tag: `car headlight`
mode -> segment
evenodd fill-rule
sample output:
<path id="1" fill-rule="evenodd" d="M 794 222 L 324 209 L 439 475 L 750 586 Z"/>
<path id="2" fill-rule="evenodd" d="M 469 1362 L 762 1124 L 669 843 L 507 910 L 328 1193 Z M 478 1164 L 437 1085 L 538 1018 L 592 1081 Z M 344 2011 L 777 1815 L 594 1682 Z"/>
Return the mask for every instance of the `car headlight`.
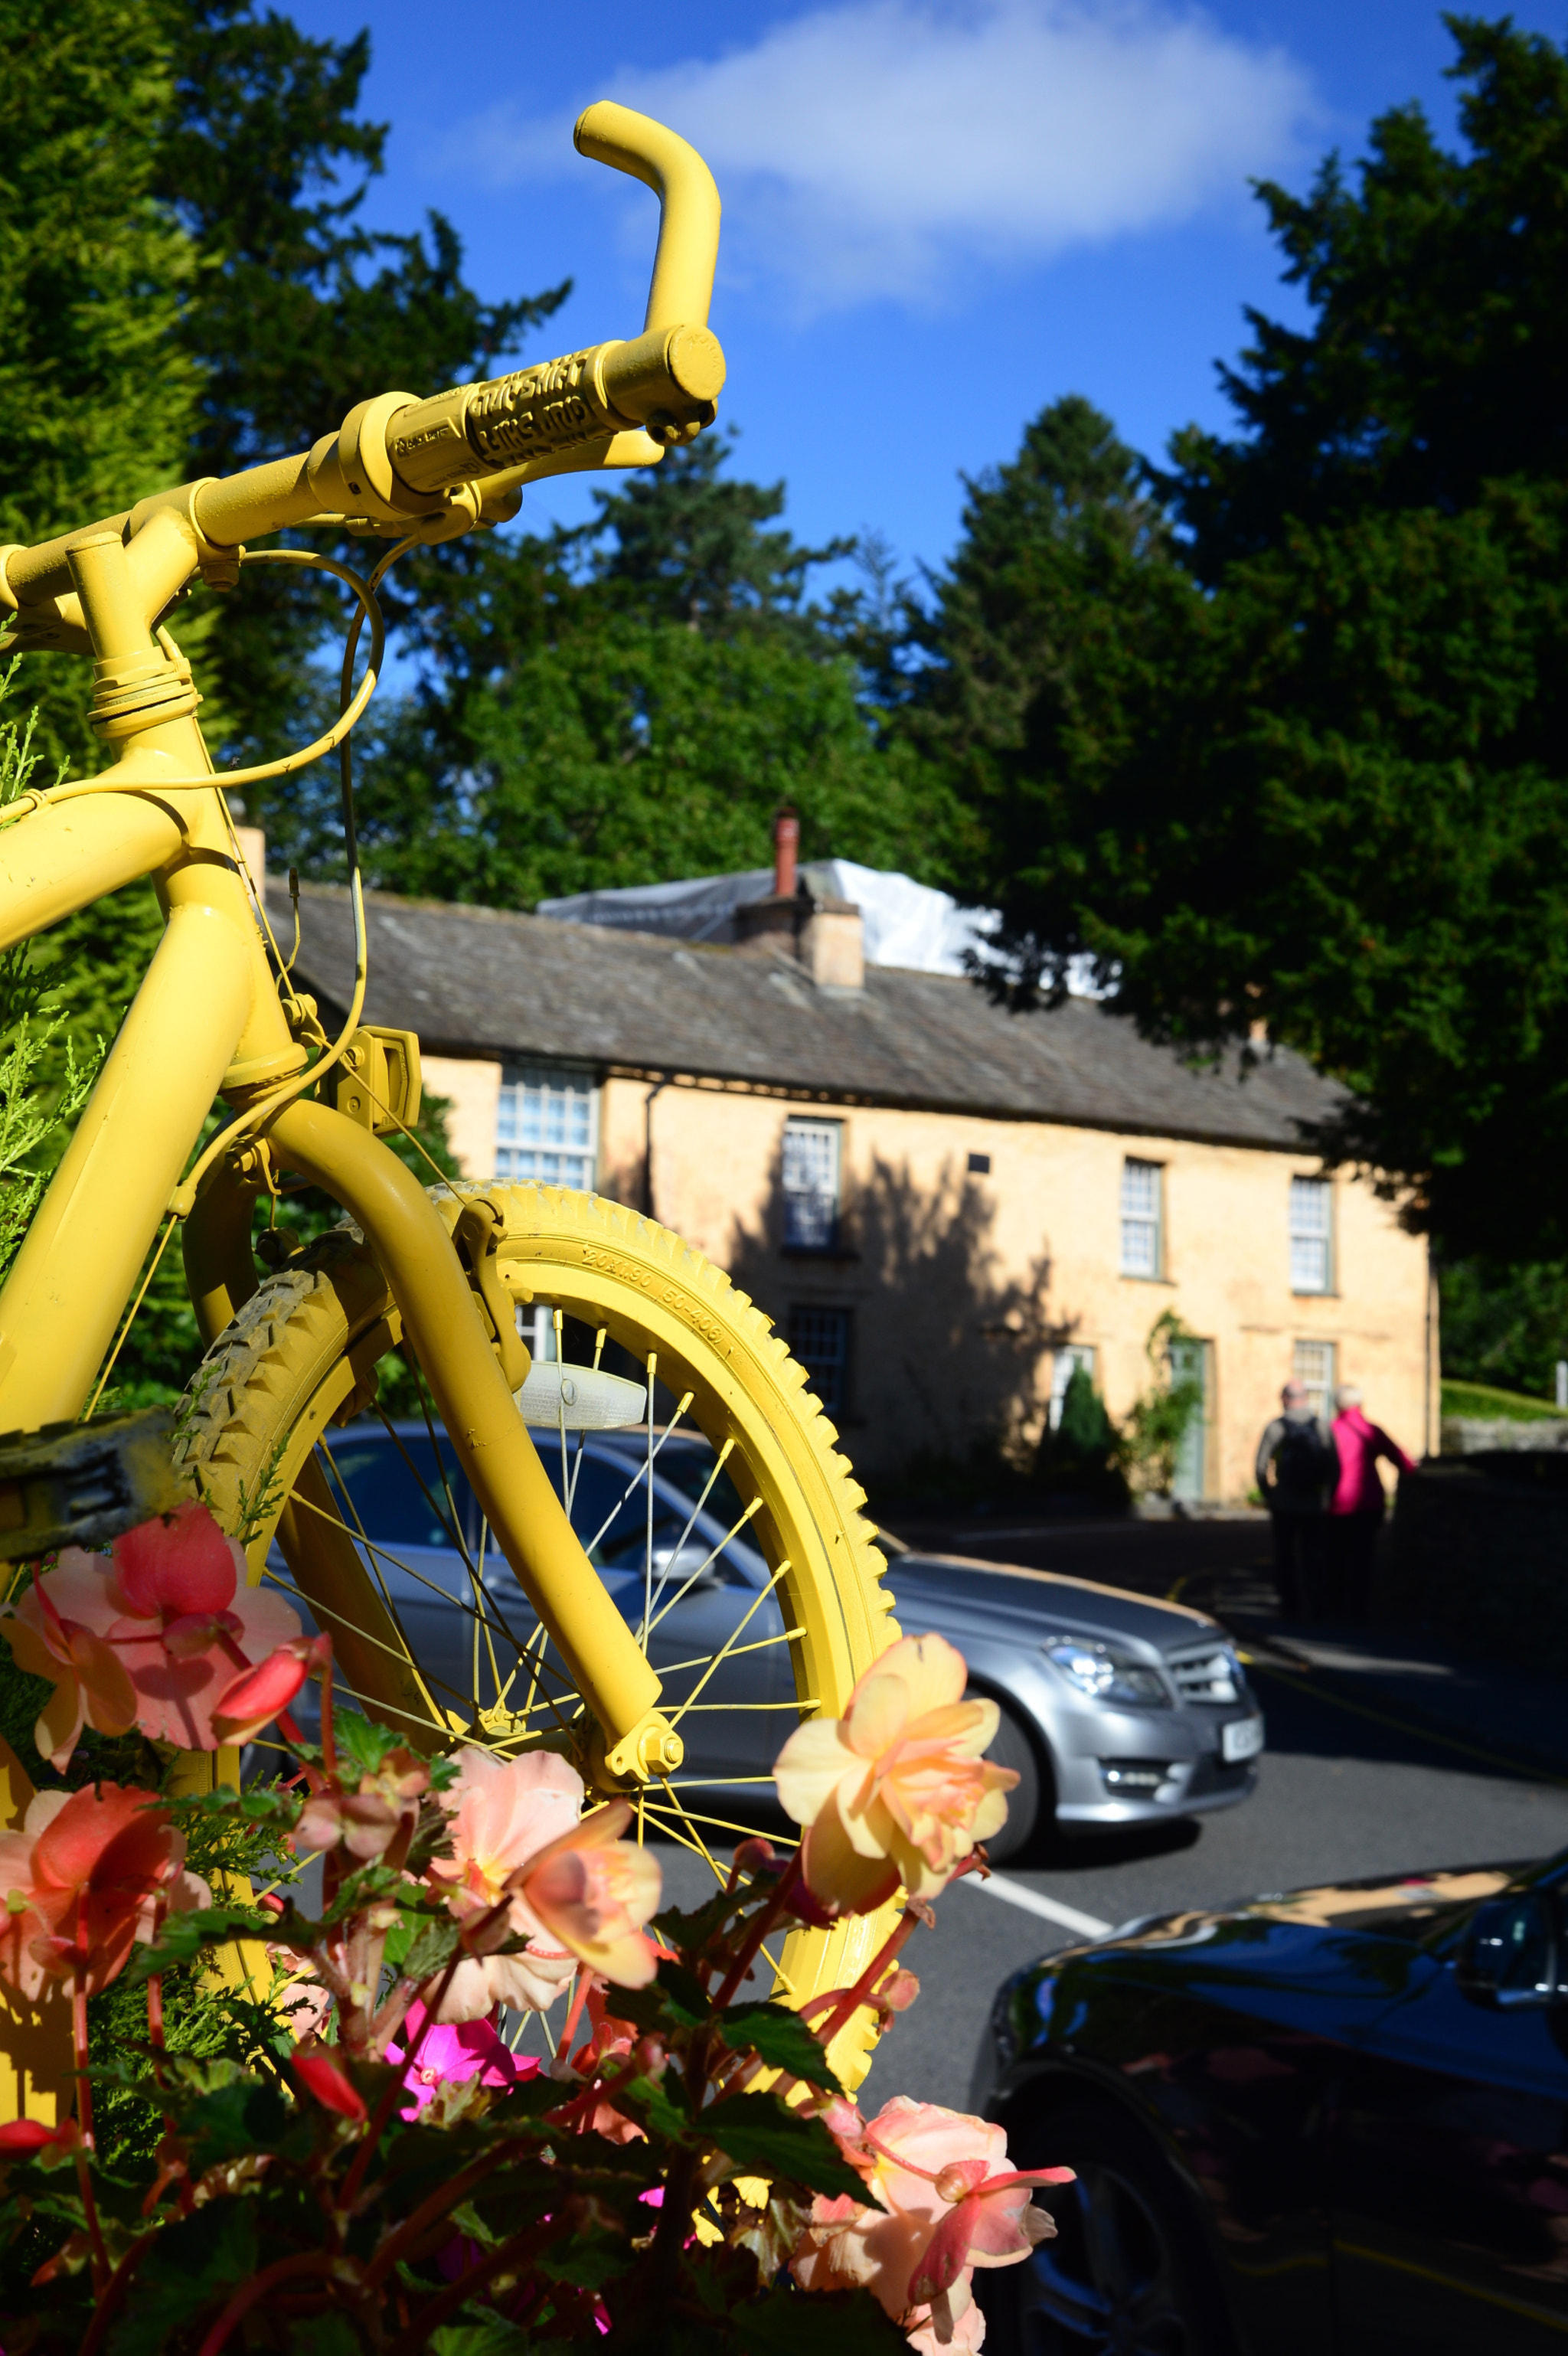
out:
<path id="1" fill-rule="evenodd" d="M 1172 1707 L 1172 1697 L 1158 1671 L 1122 1648 L 1101 1641 L 1061 1635 L 1047 1638 L 1042 1650 L 1054 1667 L 1079 1691 L 1093 1700 L 1142 1707 Z"/>

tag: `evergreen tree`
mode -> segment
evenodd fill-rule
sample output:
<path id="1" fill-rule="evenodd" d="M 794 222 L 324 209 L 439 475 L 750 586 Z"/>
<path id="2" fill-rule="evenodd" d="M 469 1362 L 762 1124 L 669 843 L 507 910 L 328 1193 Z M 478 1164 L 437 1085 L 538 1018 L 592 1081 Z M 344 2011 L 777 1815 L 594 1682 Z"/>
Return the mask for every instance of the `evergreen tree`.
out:
<path id="1" fill-rule="evenodd" d="M 345 43 L 309 37 L 283 13 L 257 14 L 250 0 L 162 0 L 176 30 L 178 73 L 160 148 L 158 190 L 188 233 L 198 267 L 179 326 L 182 343 L 200 374 L 201 407 L 187 460 L 190 474 L 220 474 L 309 447 L 362 398 L 400 388 L 419 395 L 501 369 L 526 333 L 549 317 L 570 293 L 570 281 L 545 294 L 485 305 L 462 279 L 462 246 L 449 221 L 432 212 L 423 233 L 369 232 L 357 219 L 369 181 L 381 171 L 389 125 L 364 122 L 357 112 L 371 50 L 366 32 Z M 314 730 L 322 685 L 310 662 L 324 637 L 342 626 L 344 597 L 326 577 L 290 568 L 254 568 L 222 605 L 212 645 L 213 685 L 229 725 L 229 751 L 244 759 L 272 756 Z M 368 570 L 380 548 L 316 531 L 288 536 Z M 391 619 L 407 616 L 394 576 L 383 600 Z M 443 582 L 452 560 L 432 553 L 425 578 Z M 272 798 L 266 787 L 252 795 L 253 815 L 267 819 Z"/>
<path id="2" fill-rule="evenodd" d="M 124 508 L 179 477 L 195 418 L 198 371 L 178 337 L 181 307 L 190 297 L 196 259 L 189 240 L 158 198 L 162 133 L 174 100 L 169 45 L 162 14 L 133 0 L 75 0 L 68 10 L 21 0 L 7 14 L 4 75 L 0 77 L 0 542 L 28 544 Z M 40 654 L 27 659 L 27 695 L 43 705 L 40 745 L 51 766 L 61 756 L 95 769 L 100 757 L 85 723 L 84 665 L 73 659 Z"/>
<path id="3" fill-rule="evenodd" d="M 1528 1259 L 1568 1251 L 1559 1173 L 1568 1140 L 1568 729 L 1563 691 L 1568 498 L 1562 423 L 1561 183 L 1568 149 L 1568 58 L 1536 37 L 1456 19 L 1468 152 L 1444 157 L 1414 109 L 1383 118 L 1356 188 L 1330 166 L 1305 206 L 1264 192 L 1291 262 L 1317 305 L 1311 330 L 1297 336 L 1254 320 L 1255 348 L 1230 384 L 1244 428 L 1235 440 L 1181 436 L 1171 475 L 1094 489 L 1096 566 L 1075 569 L 1049 535 L 1017 620 L 995 613 L 985 541 L 1040 545 L 1031 467 L 1070 512 L 1072 454 L 1030 445 L 971 526 L 930 626 L 936 676 L 916 681 L 904 727 L 935 744 L 944 712 L 999 711 L 1001 723 L 958 739 L 986 840 L 970 878 L 1008 918 L 999 984 L 1026 998 L 1087 951 L 1116 1009 L 1200 1055 L 1266 1030 L 1346 1084 L 1344 1110 L 1317 1141 L 1328 1154 L 1382 1172 L 1452 1254 Z"/>

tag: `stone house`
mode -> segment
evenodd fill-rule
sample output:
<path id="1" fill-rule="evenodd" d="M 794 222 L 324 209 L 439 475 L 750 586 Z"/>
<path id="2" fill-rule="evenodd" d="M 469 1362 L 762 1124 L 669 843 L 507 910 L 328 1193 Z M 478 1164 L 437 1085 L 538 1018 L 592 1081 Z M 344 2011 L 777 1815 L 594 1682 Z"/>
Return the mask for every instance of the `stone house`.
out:
<path id="1" fill-rule="evenodd" d="M 1339 1380 L 1360 1382 L 1370 1411 L 1415 1454 L 1436 1445 L 1437 1335 L 1428 1252 L 1365 1182 L 1323 1172 L 1301 1129 L 1332 1108 L 1334 1091 L 1293 1053 L 1196 1071 L 1085 998 L 1020 1017 L 993 1005 L 965 978 L 863 962 L 857 909 L 818 894 L 761 898 L 716 942 L 368 894 L 368 1021 L 421 1033 L 426 1087 L 448 1099 L 450 1142 L 466 1174 L 592 1187 L 670 1226 L 729 1271 L 786 1333 L 863 1472 L 891 1482 L 913 1462 L 961 1457 L 997 1436 L 1016 1457 L 1029 1452 L 1082 1363 L 1117 1417 L 1150 1385 L 1147 1336 L 1162 1311 L 1173 1309 L 1194 1339 L 1182 1352 L 1206 1403 L 1179 1466 L 1177 1494 L 1193 1501 L 1245 1498 L 1257 1436 L 1293 1372 L 1322 1400 Z M 352 993 L 352 935 L 347 893 L 304 885 L 298 976 L 332 1027 Z M 290 902 L 273 879 L 266 894 L 275 931 L 292 937 Z"/>

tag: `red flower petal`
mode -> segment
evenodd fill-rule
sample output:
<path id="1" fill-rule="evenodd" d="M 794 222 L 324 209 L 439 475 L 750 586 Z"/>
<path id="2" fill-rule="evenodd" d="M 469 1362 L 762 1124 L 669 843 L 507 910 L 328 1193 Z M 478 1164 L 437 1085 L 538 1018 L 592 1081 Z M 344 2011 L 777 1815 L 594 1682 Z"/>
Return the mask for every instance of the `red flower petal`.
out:
<path id="1" fill-rule="evenodd" d="M 64 2128 L 52 2128 L 37 2120 L 24 2117 L 0 2126 L 0 2151 L 28 2154 L 37 2151 L 63 2138 L 68 2131 Z"/>
<path id="2" fill-rule="evenodd" d="M 306 1646 L 302 1640 L 298 1645 L 283 1646 L 259 1665 L 236 1676 L 225 1688 L 211 1708 L 214 1731 L 225 1741 L 245 1741 L 291 1704 L 307 1678 Z"/>
<path id="3" fill-rule="evenodd" d="M 368 2115 L 367 2104 L 348 2079 L 335 2053 L 329 2048 L 298 2049 L 293 2057 L 293 2069 L 309 2092 L 326 2108 L 350 2120 L 362 2121 Z"/>
<path id="4" fill-rule="evenodd" d="M 192 1500 L 171 1515 L 144 1524 L 117 1538 L 112 1547 L 116 1581 L 128 1611 L 139 1617 L 219 1612 L 232 1603 L 238 1581 L 234 1550 L 205 1505 Z"/>

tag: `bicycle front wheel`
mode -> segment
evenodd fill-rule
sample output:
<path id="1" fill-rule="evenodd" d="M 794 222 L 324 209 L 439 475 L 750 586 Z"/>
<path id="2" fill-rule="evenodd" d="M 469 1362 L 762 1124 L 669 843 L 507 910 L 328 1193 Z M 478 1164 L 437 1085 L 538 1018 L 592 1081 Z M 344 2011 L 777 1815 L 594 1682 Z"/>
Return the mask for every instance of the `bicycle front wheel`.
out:
<path id="1" fill-rule="evenodd" d="M 639 1833 L 681 1843 L 720 1873 L 718 1855 L 752 1830 L 781 1837 L 770 1768 L 790 1730 L 805 1717 L 842 1715 L 853 1684 L 897 1633 L 861 1492 L 805 1376 L 763 1313 L 717 1269 L 666 1229 L 600 1197 L 545 1185 L 432 1190 L 449 1226 L 473 1193 L 505 1213 L 496 1255 L 502 1284 L 565 1343 L 566 1361 L 542 1389 L 554 1399 L 553 1428 L 535 1429 L 543 1457 L 594 1565 L 659 1674 L 687 1760 L 637 1794 Z M 568 1750 L 593 1790 L 595 1732 L 550 1639 L 491 1539 L 429 1398 L 411 1419 L 379 1411 L 375 1367 L 401 1341 L 400 1319 L 372 1251 L 353 1226 L 342 1226 L 266 1281 L 209 1352 L 187 1396 L 178 1451 L 216 1515 L 245 1545 L 252 1579 L 279 1578 L 333 1631 L 347 1681 L 369 1708 L 430 1746 L 477 1742 L 507 1756 L 541 1739 Z M 886 1933 L 888 1914 L 791 1934 L 777 1960 L 782 1994 L 796 2002 L 855 1978 Z M 562 1394 L 614 1390 L 582 1379 L 608 1352 L 646 1387 L 650 1413 L 634 1428 L 584 1429 Z M 863 2014 L 834 2046 L 840 2076 L 857 2083 L 869 2058 L 870 2019 Z M 662 1427 L 651 1420 L 654 1376 L 677 1405 Z"/>

